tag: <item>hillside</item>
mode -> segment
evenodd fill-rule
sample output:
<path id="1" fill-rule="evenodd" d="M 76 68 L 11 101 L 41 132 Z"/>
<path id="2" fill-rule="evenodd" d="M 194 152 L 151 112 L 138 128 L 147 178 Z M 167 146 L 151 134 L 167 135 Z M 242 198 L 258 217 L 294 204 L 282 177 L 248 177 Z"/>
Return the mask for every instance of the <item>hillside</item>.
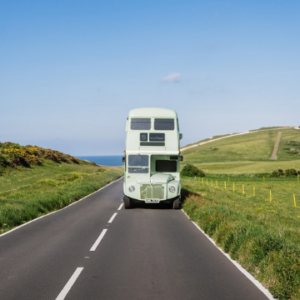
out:
<path id="1" fill-rule="evenodd" d="M 300 299 L 300 266 L 299 262 L 300 244 L 300 231 L 299 227 L 300 211 L 300 130 L 286 127 L 277 128 L 273 127 L 208 139 L 181 148 L 184 159 L 181 165 L 183 167 L 187 164 L 193 164 L 206 172 L 205 177 L 181 176 L 183 203 L 183 209 L 192 221 L 196 223 L 205 233 L 211 237 L 220 248 L 264 285 L 276 299 L 286 300 L 291 299 Z M 275 160 L 270 160 L 278 135 L 281 131 L 281 136 Z"/>
<path id="2" fill-rule="evenodd" d="M 300 169 L 300 130 L 292 128 L 282 127 L 274 127 L 270 128 L 264 128 L 247 132 L 247 133 L 227 135 L 204 140 L 182 148 L 182 154 L 184 157 L 183 166 L 188 163 L 197 165 L 199 168 L 208 170 L 211 173 L 257 173 L 270 172 L 279 168 L 285 169 L 290 168 Z M 277 161 L 270 161 L 278 132 L 282 132 L 281 138 L 277 154 Z"/>
<path id="3" fill-rule="evenodd" d="M 42 215 L 66 206 L 91 193 L 111 182 L 119 178 L 123 175 L 123 167 L 109 167 L 99 166 L 94 163 L 80 160 L 70 155 L 57 151 L 36 146 L 20 146 L 19 144 L 6 142 L 8 143 L 0 143 L 0 234 L 12 228 Z"/>
<path id="4" fill-rule="evenodd" d="M 0 176 L 5 172 L 22 168 L 29 168 L 33 166 L 40 166 L 48 164 L 50 162 L 58 163 L 77 164 L 96 164 L 83 161 L 70 155 L 57 151 L 36 146 L 26 145 L 28 146 L 22 146 L 16 143 L 7 142 L 3 143 L 0 142 Z"/>

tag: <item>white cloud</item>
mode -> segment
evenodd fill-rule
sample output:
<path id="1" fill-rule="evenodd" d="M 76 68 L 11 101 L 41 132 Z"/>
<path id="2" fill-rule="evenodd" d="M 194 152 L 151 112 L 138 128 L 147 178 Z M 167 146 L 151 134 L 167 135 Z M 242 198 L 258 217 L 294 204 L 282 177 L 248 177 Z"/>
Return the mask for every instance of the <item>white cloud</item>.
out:
<path id="1" fill-rule="evenodd" d="M 161 79 L 161 82 L 164 83 L 176 83 L 180 82 L 181 78 L 181 77 L 180 73 L 172 73 L 167 76 Z"/>

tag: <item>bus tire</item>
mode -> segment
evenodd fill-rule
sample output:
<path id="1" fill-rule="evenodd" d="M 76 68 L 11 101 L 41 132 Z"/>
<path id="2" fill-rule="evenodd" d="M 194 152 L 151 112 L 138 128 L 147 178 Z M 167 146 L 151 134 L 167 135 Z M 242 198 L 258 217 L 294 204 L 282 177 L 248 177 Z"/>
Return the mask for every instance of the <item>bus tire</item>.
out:
<path id="1" fill-rule="evenodd" d="M 125 209 L 130 209 L 132 205 L 131 204 L 130 198 L 126 196 L 123 197 L 124 205 Z"/>
<path id="2" fill-rule="evenodd" d="M 179 197 L 177 198 L 173 201 L 173 209 L 180 209 L 180 201 Z"/>

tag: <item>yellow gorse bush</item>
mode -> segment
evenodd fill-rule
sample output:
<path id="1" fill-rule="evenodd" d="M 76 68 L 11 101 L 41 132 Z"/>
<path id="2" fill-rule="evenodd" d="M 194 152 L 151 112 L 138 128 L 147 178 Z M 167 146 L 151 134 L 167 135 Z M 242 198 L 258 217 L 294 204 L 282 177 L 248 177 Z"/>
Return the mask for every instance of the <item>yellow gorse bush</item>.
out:
<path id="1" fill-rule="evenodd" d="M 12 153 L 21 154 L 19 155 L 24 156 L 26 152 L 24 151 L 26 150 L 13 148 L 9 148 L 4 150 L 6 151 L 5 152 Z"/>
<path id="2" fill-rule="evenodd" d="M 18 144 L 7 142 L 5 143 L 0 143 L 0 154 L 1 158 L 0 163 L 2 162 L 4 167 L 8 165 L 12 167 L 15 167 L 20 165 L 28 167 L 33 164 L 34 165 L 38 165 L 42 164 L 41 159 L 47 159 L 59 163 L 63 162 L 68 163 L 73 163 L 80 164 L 82 161 L 70 155 L 57 151 L 49 149 L 45 149 L 41 147 L 28 145 L 29 146 L 21 146 Z"/>

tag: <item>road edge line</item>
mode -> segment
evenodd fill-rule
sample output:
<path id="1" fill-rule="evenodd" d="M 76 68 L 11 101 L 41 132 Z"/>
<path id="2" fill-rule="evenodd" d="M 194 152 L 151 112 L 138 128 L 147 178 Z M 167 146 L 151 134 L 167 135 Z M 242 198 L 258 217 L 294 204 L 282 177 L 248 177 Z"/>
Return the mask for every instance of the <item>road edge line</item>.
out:
<path id="1" fill-rule="evenodd" d="M 123 179 L 124 176 L 123 176 L 118 179 L 112 182 L 111 182 L 105 186 L 104 186 L 90 194 L 89 194 L 86 196 L 58 210 L 53 211 L 49 213 L 36 218 L 27 222 L 12 229 L 4 233 L 0 234 L 0 238 L 14 231 L 31 223 L 48 216 L 52 214 L 56 213 L 64 209 L 68 208 L 73 205 L 78 203 L 96 193 L 107 187 L 116 182 L 122 179 Z"/>
<path id="2" fill-rule="evenodd" d="M 199 225 L 192 221 L 183 209 L 180 210 L 186 215 L 186 216 L 196 227 L 216 248 L 240 271 L 242 273 L 262 292 L 269 300 L 276 300 L 278 299 L 274 298 L 267 288 L 266 288 L 250 273 L 246 270 L 237 262 L 231 258 L 229 254 L 225 253 L 222 248 L 218 247 L 215 241 L 204 232 L 199 226 Z"/>

